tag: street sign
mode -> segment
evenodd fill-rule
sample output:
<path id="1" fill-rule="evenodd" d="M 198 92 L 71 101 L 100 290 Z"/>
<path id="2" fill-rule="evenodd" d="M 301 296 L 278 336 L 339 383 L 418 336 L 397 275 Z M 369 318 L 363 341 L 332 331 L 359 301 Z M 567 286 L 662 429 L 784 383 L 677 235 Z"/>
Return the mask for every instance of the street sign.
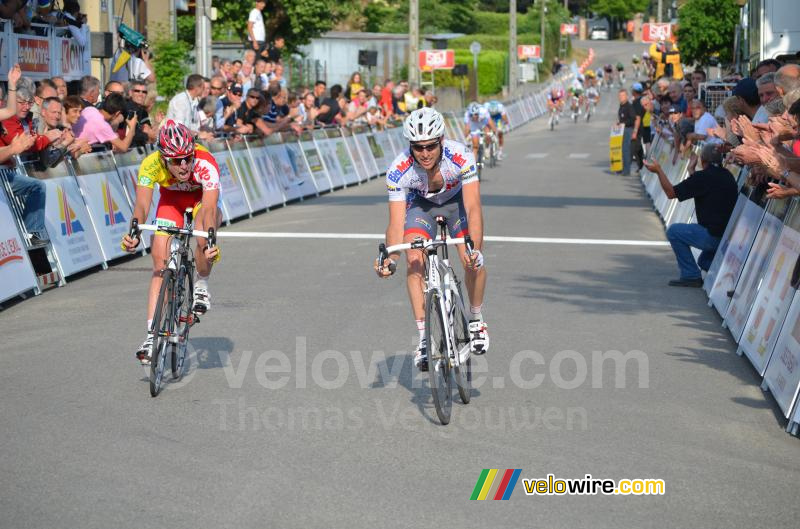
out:
<path id="1" fill-rule="evenodd" d="M 424 50 L 419 52 L 419 68 L 423 71 L 428 71 L 440 69 L 452 69 L 455 65 L 455 57 L 454 50 Z"/>
<path id="2" fill-rule="evenodd" d="M 481 50 L 481 44 L 477 41 L 473 41 L 470 45 L 469 49 L 472 54 L 475 55 L 479 54 Z"/>
<path id="3" fill-rule="evenodd" d="M 522 60 L 527 59 L 532 59 L 541 58 L 541 47 L 538 45 L 518 45 L 517 50 L 518 54 L 518 58 Z"/>
<path id="4" fill-rule="evenodd" d="M 644 23 L 642 30 L 642 42 L 655 42 L 671 40 L 672 34 L 672 26 L 668 23 Z"/>
<path id="5" fill-rule="evenodd" d="M 570 24 L 562 23 L 560 27 L 560 31 L 561 35 L 578 35 L 578 24 Z"/>

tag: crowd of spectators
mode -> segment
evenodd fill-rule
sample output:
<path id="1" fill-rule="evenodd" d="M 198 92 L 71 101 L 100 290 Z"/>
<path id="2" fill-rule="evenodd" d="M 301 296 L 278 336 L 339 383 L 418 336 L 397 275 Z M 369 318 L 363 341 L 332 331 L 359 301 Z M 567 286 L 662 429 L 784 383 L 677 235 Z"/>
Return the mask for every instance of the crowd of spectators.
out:
<path id="1" fill-rule="evenodd" d="M 769 59 L 759 63 L 748 76 L 734 75 L 724 80 L 731 90 L 720 102 L 709 96 L 714 86 L 704 85 L 707 76 L 702 69 L 695 70 L 688 79 L 679 80 L 663 77 L 650 84 L 634 83 L 632 90 L 633 102 L 628 102 L 628 92 L 620 90 L 619 120 L 630 132 L 623 172 L 635 161 L 640 171 L 643 164 L 657 175 L 667 198 L 681 200 L 694 199 L 697 224 L 672 224 L 666 233 L 675 253 L 681 276 L 669 284 L 676 286 L 702 286 L 701 270 L 708 270 L 733 209 L 737 197 L 736 181 L 725 165 L 734 164 L 748 167 L 748 183 L 757 195 L 779 199 L 800 195 L 800 66 Z M 656 160 L 647 161 L 643 155 L 656 133 L 671 144 L 673 165 L 681 158 L 688 159 L 689 178 L 673 186 Z M 690 247 L 698 248 L 702 252 L 696 261 Z M 699 157 L 693 148 L 700 145 Z"/>

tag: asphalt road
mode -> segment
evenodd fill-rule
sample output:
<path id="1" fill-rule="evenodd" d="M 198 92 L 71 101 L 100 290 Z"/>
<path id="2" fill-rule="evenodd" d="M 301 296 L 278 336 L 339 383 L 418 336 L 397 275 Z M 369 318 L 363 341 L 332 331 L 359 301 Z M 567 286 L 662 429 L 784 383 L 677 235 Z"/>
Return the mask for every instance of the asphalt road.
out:
<path id="1" fill-rule="evenodd" d="M 489 285 L 484 311 L 493 339 L 471 405 L 455 405 L 450 426 L 437 424 L 424 374 L 415 373 L 410 356 L 417 340 L 402 276 L 379 282 L 370 269 L 378 241 L 321 239 L 225 240 L 225 257 L 212 276 L 212 311 L 192 330 L 192 361 L 184 382 L 168 385 L 157 399 L 149 397 L 146 373 L 134 362 L 133 351 L 145 335 L 144 308 L 150 258 L 136 258 L 0 312 L 0 396 L 0 528 L 250 527 L 386 527 L 710 528 L 797 527 L 798 440 L 784 433 L 776 405 L 758 389 L 758 377 L 736 350 L 701 291 L 666 286 L 678 272 L 669 246 L 569 243 L 491 243 L 485 248 Z M 486 174 L 482 189 L 487 235 L 664 242 L 663 230 L 634 177 L 624 178 L 608 173 L 607 133 L 617 106 L 615 94 L 604 94 L 598 113 L 589 125 L 564 122 L 553 133 L 537 120 L 508 137 L 506 161 Z M 387 221 L 385 185 L 379 180 L 237 223 L 235 230 L 381 234 Z M 558 478 L 656 478 L 665 480 L 664 496 L 525 496 L 522 479 L 544 479 L 549 473 Z M 483 468 L 523 469 L 509 502 L 472 502 L 468 500 Z M 597 64 L 629 59 L 641 46 L 596 42 Z M 614 350 L 628 356 L 625 362 L 601 359 Z"/>

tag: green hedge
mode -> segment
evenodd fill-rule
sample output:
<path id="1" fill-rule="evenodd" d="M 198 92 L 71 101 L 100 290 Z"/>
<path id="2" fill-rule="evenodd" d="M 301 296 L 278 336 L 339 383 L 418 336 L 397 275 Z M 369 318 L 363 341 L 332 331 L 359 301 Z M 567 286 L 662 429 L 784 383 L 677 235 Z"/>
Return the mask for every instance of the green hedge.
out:
<path id="1" fill-rule="evenodd" d="M 473 29 L 474 33 L 494 35 L 508 35 L 509 31 L 509 17 L 508 13 L 500 13 L 479 11 L 475 13 L 475 25 Z"/>
<path id="2" fill-rule="evenodd" d="M 488 96 L 500 93 L 505 82 L 507 53 L 493 50 L 483 51 L 478 55 L 478 94 Z M 461 78 L 454 77 L 450 71 L 435 71 L 435 83 L 437 87 L 461 87 Z M 471 72 L 473 66 L 473 56 L 468 50 L 455 50 L 456 64 L 467 64 Z M 467 91 L 470 85 L 470 76 L 464 78 L 464 86 Z"/>

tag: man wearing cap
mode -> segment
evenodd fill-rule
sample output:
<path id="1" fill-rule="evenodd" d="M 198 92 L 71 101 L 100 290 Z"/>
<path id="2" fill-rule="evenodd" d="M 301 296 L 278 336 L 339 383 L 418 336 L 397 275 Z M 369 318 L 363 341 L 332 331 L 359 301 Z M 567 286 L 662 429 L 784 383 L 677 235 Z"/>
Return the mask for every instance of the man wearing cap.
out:
<path id="1" fill-rule="evenodd" d="M 618 119 L 617 124 L 624 126 L 622 146 L 623 167 L 621 176 L 630 176 L 631 154 L 631 140 L 636 118 L 633 107 L 628 98 L 627 90 L 623 88 L 619 91 L 618 96 L 620 105 L 618 111 Z"/>
<path id="2" fill-rule="evenodd" d="M 637 165 L 636 173 L 640 173 L 643 166 L 643 159 L 644 155 L 643 142 L 644 129 L 643 122 L 646 112 L 641 103 L 643 88 L 642 83 L 636 82 L 631 87 L 633 97 L 632 106 L 635 117 L 634 127 L 631 136 L 631 153 L 632 159 L 636 161 Z"/>
<path id="3" fill-rule="evenodd" d="M 690 176 L 679 184 L 673 186 L 657 161 L 645 161 L 645 166 L 651 171 L 657 174 L 662 188 L 668 198 L 683 201 L 691 198 L 695 200 L 697 224 L 674 223 L 667 229 L 667 237 L 675 254 L 680 272 L 680 278 L 668 282 L 669 286 L 694 287 L 701 287 L 703 283 L 701 269 L 707 271 L 712 261 L 737 200 L 738 190 L 734 177 L 728 170 L 722 167 L 722 155 L 715 144 L 706 144 L 701 151 L 700 159 L 702 170 L 695 171 L 697 156 L 693 155 L 689 165 Z M 692 246 L 702 251 L 696 262 L 691 250 Z"/>
<path id="4" fill-rule="evenodd" d="M 745 114 L 752 120 L 754 117 L 760 105 L 760 101 L 757 88 L 756 83 L 752 78 L 744 78 L 737 83 L 732 92 L 732 95 L 738 97 L 744 105 Z"/>
<path id="5" fill-rule="evenodd" d="M 243 86 L 237 83 L 231 83 L 228 88 L 226 94 L 218 100 L 218 106 L 215 115 L 215 130 L 218 132 L 231 132 L 235 130 L 236 124 L 236 112 L 242 104 Z"/>

